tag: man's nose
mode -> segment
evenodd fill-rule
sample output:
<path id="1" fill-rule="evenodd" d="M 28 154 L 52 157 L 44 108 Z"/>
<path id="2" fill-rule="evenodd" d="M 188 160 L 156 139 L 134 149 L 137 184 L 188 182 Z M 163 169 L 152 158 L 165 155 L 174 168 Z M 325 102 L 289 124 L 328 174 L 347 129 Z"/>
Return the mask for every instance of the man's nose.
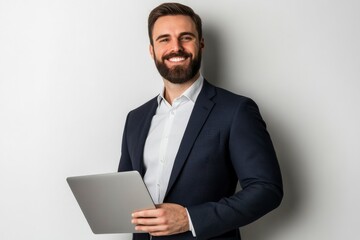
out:
<path id="1" fill-rule="evenodd" d="M 183 47 L 181 41 L 177 40 L 173 40 L 175 41 L 172 41 L 171 50 L 174 52 L 182 51 L 183 49 Z"/>

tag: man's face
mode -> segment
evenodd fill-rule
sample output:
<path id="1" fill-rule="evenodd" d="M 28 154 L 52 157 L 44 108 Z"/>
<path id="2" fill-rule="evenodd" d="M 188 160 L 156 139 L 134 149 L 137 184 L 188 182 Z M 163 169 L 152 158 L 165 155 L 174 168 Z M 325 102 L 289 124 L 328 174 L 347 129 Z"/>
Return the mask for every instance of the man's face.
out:
<path id="1" fill-rule="evenodd" d="M 157 69 L 163 78 L 173 83 L 183 83 L 192 80 L 199 72 L 201 61 L 201 53 L 204 45 L 202 40 L 199 39 L 195 24 L 190 17 L 181 15 L 176 15 L 174 16 L 165 16 L 158 18 L 154 25 L 152 35 L 153 45 L 150 45 L 150 52 L 155 62 Z"/>

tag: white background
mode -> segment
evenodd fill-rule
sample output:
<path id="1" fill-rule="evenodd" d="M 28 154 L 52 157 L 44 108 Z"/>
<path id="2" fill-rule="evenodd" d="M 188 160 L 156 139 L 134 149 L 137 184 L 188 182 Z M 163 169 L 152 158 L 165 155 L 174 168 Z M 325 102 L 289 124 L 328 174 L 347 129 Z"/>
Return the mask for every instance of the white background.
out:
<path id="1" fill-rule="evenodd" d="M 129 235 L 93 235 L 65 181 L 67 176 L 112 172 L 116 171 L 120 154 L 121 137 L 126 113 L 160 92 L 162 82 L 148 53 L 147 18 L 149 11 L 163 1 L 75 0 L 22 0 L 0 0 L 0 240 L 29 239 L 33 240 L 94 239 L 128 239 Z M 241 230 L 244 240 L 358 239 L 360 204 L 359 172 L 360 140 L 360 2 L 356 0 L 273 0 L 247 0 L 181 1 L 193 7 L 203 19 L 206 46 L 203 67 L 204 76 L 213 83 L 237 93 L 252 97 L 260 106 L 277 151 L 283 175 L 285 196 L 280 208 Z"/>

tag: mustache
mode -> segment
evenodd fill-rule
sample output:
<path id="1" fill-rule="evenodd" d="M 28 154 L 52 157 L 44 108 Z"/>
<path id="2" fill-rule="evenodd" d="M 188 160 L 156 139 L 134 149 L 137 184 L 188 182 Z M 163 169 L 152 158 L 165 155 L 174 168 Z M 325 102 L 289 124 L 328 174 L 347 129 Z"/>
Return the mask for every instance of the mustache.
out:
<path id="1" fill-rule="evenodd" d="M 170 53 L 162 57 L 164 58 L 161 59 L 166 60 L 167 60 L 174 57 L 182 57 L 187 58 L 192 56 L 191 54 L 183 51 L 180 51 L 176 52 Z"/>

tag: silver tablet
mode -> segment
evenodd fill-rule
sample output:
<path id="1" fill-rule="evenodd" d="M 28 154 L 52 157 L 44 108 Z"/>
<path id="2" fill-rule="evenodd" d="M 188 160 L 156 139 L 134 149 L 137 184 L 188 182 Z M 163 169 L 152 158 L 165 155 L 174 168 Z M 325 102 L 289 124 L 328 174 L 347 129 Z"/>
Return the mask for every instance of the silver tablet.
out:
<path id="1" fill-rule="evenodd" d="M 103 174 L 69 177 L 66 179 L 91 229 L 95 234 L 116 233 L 134 233 L 140 231 L 135 231 L 135 227 L 131 222 L 131 213 L 137 210 L 156 208 L 147 189 L 140 175 L 137 171 L 124 172 Z"/>

